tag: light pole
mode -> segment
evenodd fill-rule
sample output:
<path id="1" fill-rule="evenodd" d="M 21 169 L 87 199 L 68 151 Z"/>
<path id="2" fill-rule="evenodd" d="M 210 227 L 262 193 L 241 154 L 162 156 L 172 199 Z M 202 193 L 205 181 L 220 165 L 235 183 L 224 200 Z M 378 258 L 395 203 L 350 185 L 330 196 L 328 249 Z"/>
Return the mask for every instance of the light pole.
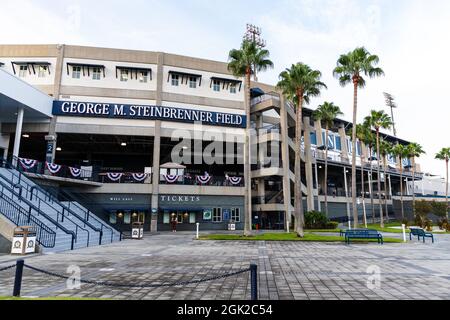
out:
<path id="1" fill-rule="evenodd" d="M 392 121 L 393 133 L 396 138 L 397 134 L 395 126 L 394 116 L 393 109 L 396 108 L 397 108 L 394 97 L 390 94 L 388 93 L 384 93 L 386 104 L 387 106 L 391 108 L 391 115 Z"/>
<path id="2" fill-rule="evenodd" d="M 262 48 L 266 47 L 266 42 L 261 36 L 261 32 L 262 34 L 261 28 L 251 24 L 247 24 L 246 27 L 246 32 L 244 36 L 244 40 L 249 41 L 255 43 L 257 47 Z M 253 68 L 254 74 L 254 80 L 258 82 L 255 68 Z"/>

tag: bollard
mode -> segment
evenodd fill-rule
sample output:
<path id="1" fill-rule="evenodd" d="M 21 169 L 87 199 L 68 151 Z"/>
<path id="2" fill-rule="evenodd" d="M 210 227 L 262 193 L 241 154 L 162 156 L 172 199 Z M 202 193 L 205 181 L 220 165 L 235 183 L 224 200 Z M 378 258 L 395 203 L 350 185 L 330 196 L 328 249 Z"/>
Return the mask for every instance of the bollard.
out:
<path id="1" fill-rule="evenodd" d="M 251 264 L 250 267 L 250 271 L 251 289 L 251 300 L 258 300 L 258 296 L 257 279 L 257 265 L 255 264 Z"/>
<path id="2" fill-rule="evenodd" d="M 406 242 L 407 242 L 406 237 L 406 225 L 404 224 L 402 224 L 403 241 Z"/>
<path id="3" fill-rule="evenodd" d="M 199 239 L 199 223 L 196 223 L 196 239 Z"/>
<path id="4" fill-rule="evenodd" d="M 13 296 L 16 297 L 20 297 L 20 295 L 22 280 L 23 273 L 24 261 L 23 259 L 19 259 L 21 260 L 17 260 L 16 265 L 15 281 L 14 283 Z"/>

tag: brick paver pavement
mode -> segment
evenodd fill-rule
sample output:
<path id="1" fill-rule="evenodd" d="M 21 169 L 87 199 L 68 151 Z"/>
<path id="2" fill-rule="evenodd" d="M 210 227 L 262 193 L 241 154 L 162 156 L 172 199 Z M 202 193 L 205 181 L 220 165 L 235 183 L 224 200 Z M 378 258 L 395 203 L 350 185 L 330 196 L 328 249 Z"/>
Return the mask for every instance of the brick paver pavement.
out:
<path id="1" fill-rule="evenodd" d="M 193 233 L 146 235 L 144 240 L 128 240 L 115 244 L 50 255 L 39 255 L 25 258 L 27 264 L 50 271 L 68 275 L 67 268 L 72 265 L 80 267 L 82 279 L 97 280 L 119 283 L 167 283 L 194 280 L 248 268 L 251 262 L 258 263 L 259 279 L 259 299 L 445 299 L 450 299 L 450 235 L 438 235 L 436 244 L 413 241 L 406 244 L 355 244 L 347 246 L 340 243 L 270 242 L 193 241 Z M 25 268 L 22 291 L 22 296 L 37 296 L 86 297 L 124 299 L 250 299 L 249 273 L 208 282 L 183 286 L 154 288 L 119 288 L 82 284 L 80 289 L 68 289 L 65 280 L 42 274 Z M 11 295 L 14 273 L 14 269 L 0 272 L 0 296 Z M 368 286 L 369 267 L 380 270 L 380 286 Z M 0 256 L 0 268 L 13 263 L 14 256 Z"/>

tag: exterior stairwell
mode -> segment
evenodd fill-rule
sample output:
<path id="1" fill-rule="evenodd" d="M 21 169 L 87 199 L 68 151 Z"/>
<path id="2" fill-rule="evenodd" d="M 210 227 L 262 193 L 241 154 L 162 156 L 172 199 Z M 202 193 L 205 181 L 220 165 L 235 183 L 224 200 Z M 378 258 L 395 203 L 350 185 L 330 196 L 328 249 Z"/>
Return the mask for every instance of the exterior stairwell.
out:
<path id="1" fill-rule="evenodd" d="M 1 167 L 0 170 L 0 188 L 2 188 L 0 206 L 0 213 L 7 217 L 13 215 L 11 212 L 16 211 L 22 212 L 21 217 L 26 216 L 26 220 L 8 219 L 17 225 L 29 224 L 34 226 L 38 229 L 39 222 L 49 228 L 48 233 L 55 233 L 55 239 L 53 247 L 40 242 L 43 252 L 58 252 L 105 244 L 121 240 L 121 234 L 113 228 L 100 219 L 87 209 L 75 202 L 62 202 L 21 173 L 14 169 Z"/>

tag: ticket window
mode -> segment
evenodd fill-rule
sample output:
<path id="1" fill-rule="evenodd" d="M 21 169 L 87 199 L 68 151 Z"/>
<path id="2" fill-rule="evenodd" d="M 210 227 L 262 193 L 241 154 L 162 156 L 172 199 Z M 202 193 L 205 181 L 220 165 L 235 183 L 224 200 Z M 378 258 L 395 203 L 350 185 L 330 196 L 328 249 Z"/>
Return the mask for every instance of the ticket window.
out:
<path id="1" fill-rule="evenodd" d="M 133 224 L 135 222 L 145 223 L 145 213 L 141 212 L 137 212 L 135 210 L 132 214 L 132 220 Z"/>

